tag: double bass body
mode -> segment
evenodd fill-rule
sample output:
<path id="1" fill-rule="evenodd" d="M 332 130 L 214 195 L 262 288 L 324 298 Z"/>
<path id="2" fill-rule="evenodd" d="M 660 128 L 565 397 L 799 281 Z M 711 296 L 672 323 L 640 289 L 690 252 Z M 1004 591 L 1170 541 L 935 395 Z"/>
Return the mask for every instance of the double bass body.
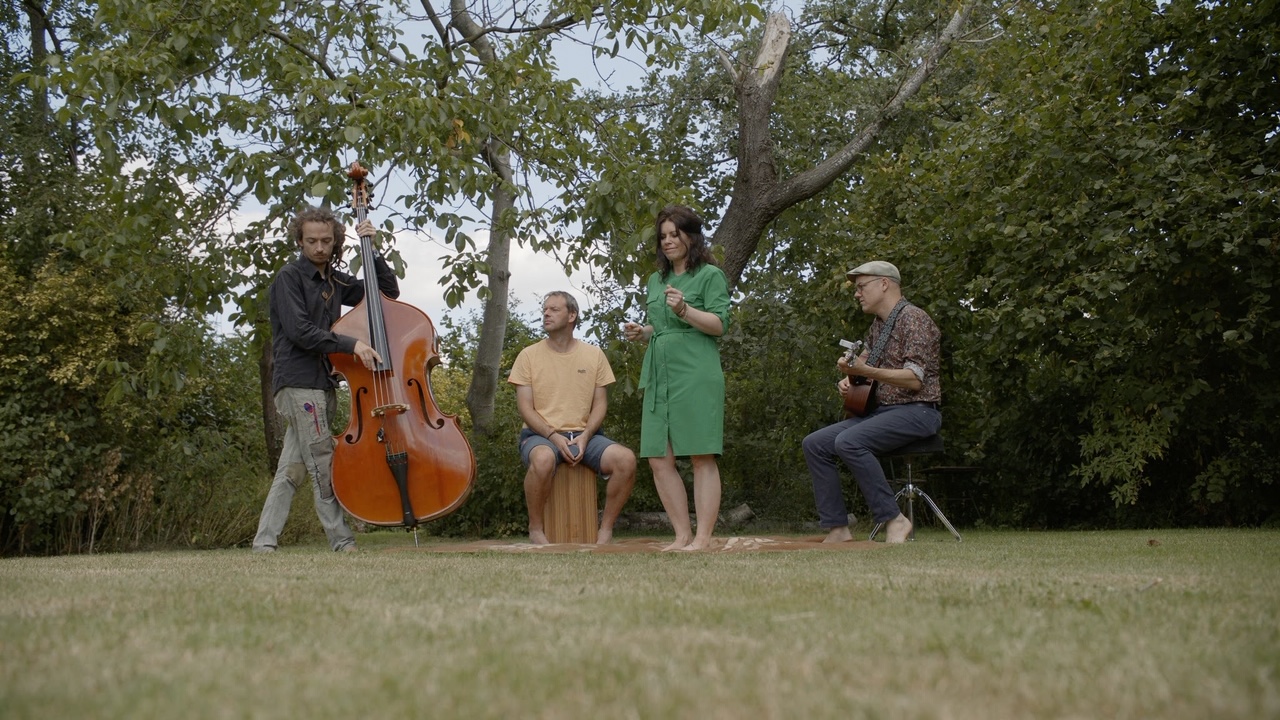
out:
<path id="1" fill-rule="evenodd" d="M 344 376 L 351 391 L 350 421 L 345 431 L 337 437 L 333 463 L 333 488 L 337 500 L 352 516 L 373 525 L 415 527 L 420 522 L 442 517 L 459 508 L 471 491 L 477 470 L 474 455 L 456 416 L 443 414 L 433 399 L 429 378 L 431 369 L 440 363 L 435 327 L 425 313 L 414 306 L 386 297 L 379 291 L 374 276 L 371 238 L 361 238 L 365 299 L 333 325 L 333 332 L 367 342 L 383 360 L 371 371 L 350 353 L 329 355 L 334 370 Z M 355 164 L 350 174 L 357 182 L 352 204 L 362 221 L 366 204 L 362 200 L 364 169 Z"/>

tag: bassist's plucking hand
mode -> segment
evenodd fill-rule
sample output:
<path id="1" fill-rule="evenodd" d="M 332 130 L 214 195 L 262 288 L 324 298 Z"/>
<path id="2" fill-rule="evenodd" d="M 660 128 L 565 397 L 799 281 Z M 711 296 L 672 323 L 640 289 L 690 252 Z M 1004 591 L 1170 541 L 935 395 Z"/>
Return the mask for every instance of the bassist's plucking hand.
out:
<path id="1" fill-rule="evenodd" d="M 369 371 L 375 370 L 377 365 L 383 361 L 381 357 L 370 345 L 358 339 L 353 353 Z"/>

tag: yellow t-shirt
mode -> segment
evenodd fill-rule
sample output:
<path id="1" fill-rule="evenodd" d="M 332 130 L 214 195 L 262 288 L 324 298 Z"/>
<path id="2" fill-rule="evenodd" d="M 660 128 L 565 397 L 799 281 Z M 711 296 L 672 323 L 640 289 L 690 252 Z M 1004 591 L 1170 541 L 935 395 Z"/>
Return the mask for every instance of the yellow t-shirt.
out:
<path id="1" fill-rule="evenodd" d="M 561 353 L 553 351 L 545 338 L 523 349 L 517 357 L 508 379 L 511 384 L 532 387 L 534 408 L 557 432 L 585 430 L 596 388 L 607 386 L 615 381 L 609 362 L 602 351 L 594 345 L 576 340 L 569 352 Z"/>

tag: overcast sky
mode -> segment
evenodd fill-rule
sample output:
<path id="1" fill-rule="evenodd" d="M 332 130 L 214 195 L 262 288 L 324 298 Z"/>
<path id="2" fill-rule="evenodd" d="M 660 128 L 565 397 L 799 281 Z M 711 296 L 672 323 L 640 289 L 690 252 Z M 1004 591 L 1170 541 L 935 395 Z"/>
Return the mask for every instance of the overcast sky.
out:
<path id="1" fill-rule="evenodd" d="M 444 273 L 441 257 L 451 254 L 452 249 L 424 233 L 404 231 L 397 233 L 396 246 L 406 263 L 406 276 L 401 282 L 402 293 L 400 300 L 418 307 L 438 324 L 446 309 L 443 290 L 438 282 Z M 584 310 L 593 308 L 592 298 L 583 290 L 590 282 L 589 276 L 582 271 L 571 277 L 565 273 L 563 267 L 554 257 L 512 244 L 510 266 L 512 274 L 510 286 L 511 297 L 517 300 L 522 309 L 537 309 L 544 295 L 553 290 L 566 290 L 573 293 Z M 480 311 L 483 306 L 474 292 L 469 294 L 465 305 L 452 313 L 461 315 L 472 309 Z M 473 237 L 481 249 L 488 241 L 488 231 L 477 231 Z"/>
<path id="2" fill-rule="evenodd" d="M 401 292 L 400 301 L 413 305 L 427 314 L 438 327 L 447 311 L 455 317 L 463 317 L 471 310 L 482 311 L 482 304 L 475 292 L 469 293 L 462 307 L 448 311 L 440 281 L 445 272 L 441 258 L 452 253 L 452 248 L 432 238 L 428 233 L 409 230 L 397 230 L 395 245 L 405 263 L 405 275 L 400 281 Z M 512 244 L 510 265 L 512 274 L 510 286 L 511 297 L 517 301 L 523 313 L 537 311 L 544 295 L 553 290 L 566 290 L 574 294 L 583 310 L 588 311 L 594 307 L 594 299 L 587 291 L 590 281 L 589 273 L 579 272 L 570 276 L 553 256 Z M 349 226 L 346 253 L 348 263 L 358 256 L 358 242 Z M 224 315 L 214 320 L 218 331 L 231 334 L 234 330 Z M 477 231 L 472 234 L 478 246 L 482 249 L 488 240 L 487 231 Z M 379 219 L 371 211 L 371 219 L 378 225 Z"/>

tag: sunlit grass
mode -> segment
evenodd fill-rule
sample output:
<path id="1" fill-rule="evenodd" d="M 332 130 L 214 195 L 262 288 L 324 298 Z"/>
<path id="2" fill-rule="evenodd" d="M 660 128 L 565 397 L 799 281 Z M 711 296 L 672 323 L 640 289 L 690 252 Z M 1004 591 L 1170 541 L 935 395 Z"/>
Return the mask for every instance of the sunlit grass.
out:
<path id="1" fill-rule="evenodd" d="M 306 545 L 259 556 L 244 550 L 0 560 L 0 717 L 406 717 L 841 718 L 854 717 L 995 718 L 1260 718 L 1280 716 L 1280 532 L 1207 530 L 1085 533 L 967 533 L 962 544 L 928 531 L 914 544 L 861 551 L 670 555 L 446 553 L 407 550 L 404 534 L 362 535 L 363 552 L 349 556 Z"/>

